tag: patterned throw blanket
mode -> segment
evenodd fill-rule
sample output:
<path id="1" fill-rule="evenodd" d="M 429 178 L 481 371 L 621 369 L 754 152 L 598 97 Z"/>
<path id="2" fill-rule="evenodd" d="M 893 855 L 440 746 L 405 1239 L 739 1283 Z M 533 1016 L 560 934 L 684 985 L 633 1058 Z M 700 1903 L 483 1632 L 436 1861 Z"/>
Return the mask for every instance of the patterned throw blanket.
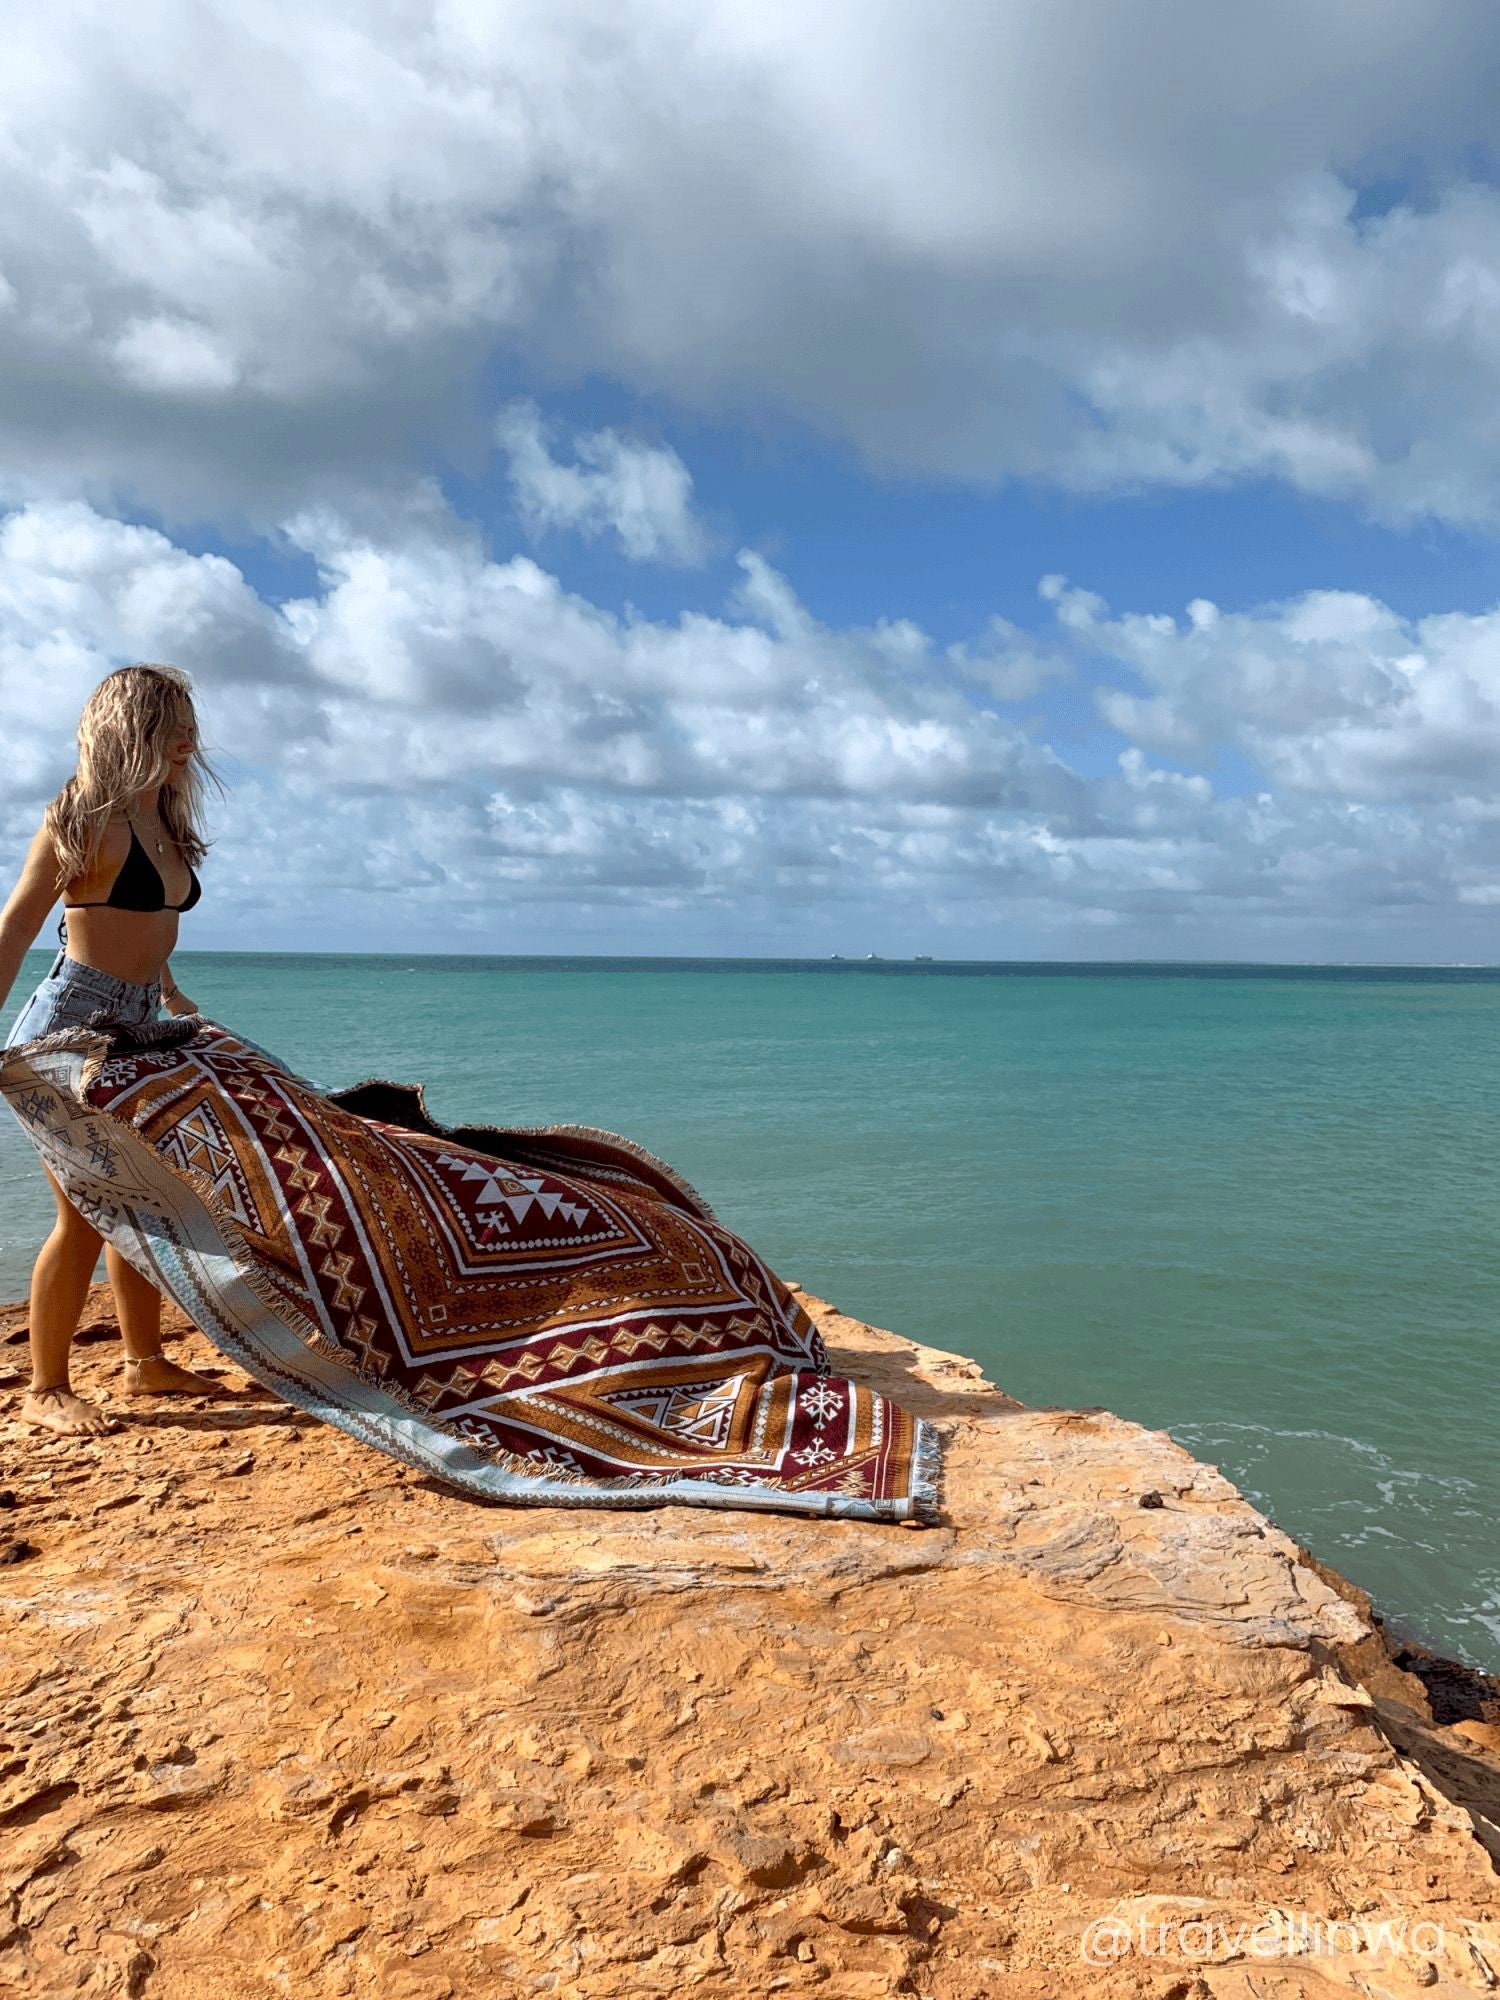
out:
<path id="1" fill-rule="evenodd" d="M 893 1520 L 937 1521 L 938 1442 L 932 1427 L 873 1390 L 832 1374 L 820 1334 L 792 1293 L 672 1169 L 633 1142 L 588 1127 L 442 1127 L 427 1114 L 420 1087 L 375 1081 L 327 1093 L 224 1026 L 193 1016 L 144 1027 L 69 1027 L 0 1053 L 0 1090 L 77 1208 L 235 1364 L 289 1402 L 451 1485 L 487 1498 L 544 1504 L 638 1506 L 675 1502 Z"/>

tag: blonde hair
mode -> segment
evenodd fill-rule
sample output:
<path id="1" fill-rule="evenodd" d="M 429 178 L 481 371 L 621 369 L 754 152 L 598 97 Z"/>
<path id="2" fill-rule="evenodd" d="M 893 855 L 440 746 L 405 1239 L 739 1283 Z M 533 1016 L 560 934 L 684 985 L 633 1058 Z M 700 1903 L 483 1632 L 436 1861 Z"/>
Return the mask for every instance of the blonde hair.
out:
<path id="1" fill-rule="evenodd" d="M 78 767 L 46 809 L 43 820 L 58 860 L 57 891 L 94 864 L 111 813 L 118 809 L 129 810 L 135 794 L 159 786 L 159 815 L 185 861 L 193 867 L 203 859 L 209 846 L 199 829 L 205 777 L 224 792 L 220 777 L 197 745 L 180 778 L 169 783 L 168 745 L 187 728 L 198 734 L 191 682 L 185 672 L 173 666 L 144 663 L 117 669 L 100 682 L 84 706 L 77 731 Z"/>

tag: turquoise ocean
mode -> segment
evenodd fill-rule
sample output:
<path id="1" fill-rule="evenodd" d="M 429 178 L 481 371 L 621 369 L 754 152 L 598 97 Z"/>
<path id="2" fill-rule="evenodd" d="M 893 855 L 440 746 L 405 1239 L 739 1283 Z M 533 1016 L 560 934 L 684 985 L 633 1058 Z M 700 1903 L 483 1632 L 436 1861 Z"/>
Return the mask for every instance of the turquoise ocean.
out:
<path id="1" fill-rule="evenodd" d="M 631 1136 L 669 1160 L 777 1270 L 861 1318 L 977 1359 L 999 1385 L 1029 1405 L 1101 1405 L 1170 1435 L 1224 1473 L 1278 1524 L 1369 1591 L 1394 1628 L 1473 1665 L 1500 1672 L 1500 1235 L 1500 969 L 1157 966 L 176 953 L 178 980 L 203 1010 L 329 1088 L 373 1077 L 421 1081 L 438 1120 L 593 1124 Z M 10 1116 L 0 1119 L 0 1299 L 22 1298 L 52 1207 L 34 1152 Z M 52 956 L 36 951 L 4 1005 L 7 1026 Z"/>

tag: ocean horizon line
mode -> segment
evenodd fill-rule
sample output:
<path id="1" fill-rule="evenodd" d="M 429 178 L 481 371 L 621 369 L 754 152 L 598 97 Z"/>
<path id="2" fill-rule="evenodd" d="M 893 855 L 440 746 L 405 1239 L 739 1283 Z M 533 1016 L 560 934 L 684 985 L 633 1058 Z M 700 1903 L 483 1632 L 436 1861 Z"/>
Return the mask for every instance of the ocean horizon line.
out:
<path id="1" fill-rule="evenodd" d="M 824 968 L 836 964 L 854 971 L 876 966 L 1100 971 L 1118 969 L 1200 970 L 1207 968 L 1252 971 L 1459 971 L 1500 972 L 1500 961 L 1360 959 L 1297 959 L 1129 957 L 1102 959 L 1024 957 L 1004 958 L 945 957 L 932 954 L 689 953 L 556 951 L 523 953 L 410 947 L 352 950 L 313 948 L 197 947 L 175 946 L 172 957 L 220 958 L 488 960 L 511 963 L 692 964 L 795 965 Z M 52 946 L 33 945 L 32 951 L 52 952 Z"/>

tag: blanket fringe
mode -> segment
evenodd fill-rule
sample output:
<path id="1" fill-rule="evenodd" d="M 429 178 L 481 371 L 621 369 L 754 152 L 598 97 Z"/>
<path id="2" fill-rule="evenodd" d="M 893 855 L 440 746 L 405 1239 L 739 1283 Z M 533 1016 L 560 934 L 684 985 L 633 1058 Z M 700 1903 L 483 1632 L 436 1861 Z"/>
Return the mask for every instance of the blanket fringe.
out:
<path id="1" fill-rule="evenodd" d="M 940 1481 L 944 1465 L 943 1453 L 945 1440 L 930 1419 L 917 1417 L 911 1471 L 913 1516 L 927 1525 L 941 1525 Z"/>
<path id="2" fill-rule="evenodd" d="M 115 1021 L 103 1007 L 87 1014 L 81 1022 L 69 1024 L 0 1051 L 0 1064 L 11 1057 L 29 1060 L 50 1054 L 80 1052 L 84 1057 L 79 1089 L 85 1093 L 97 1079 L 104 1063 L 115 1053 L 179 1045 L 209 1025 L 206 1017 L 196 1013 L 158 1021 L 131 1024 Z"/>

